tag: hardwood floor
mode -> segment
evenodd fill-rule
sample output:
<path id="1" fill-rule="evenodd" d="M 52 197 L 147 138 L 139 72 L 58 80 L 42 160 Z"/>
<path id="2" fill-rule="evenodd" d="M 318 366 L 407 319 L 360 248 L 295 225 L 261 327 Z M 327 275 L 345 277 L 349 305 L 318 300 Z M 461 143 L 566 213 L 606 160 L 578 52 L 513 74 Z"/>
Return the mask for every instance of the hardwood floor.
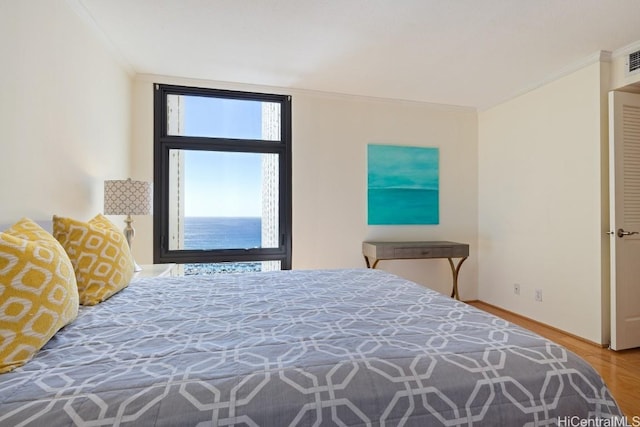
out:
<path id="1" fill-rule="evenodd" d="M 591 364 L 601 375 L 624 413 L 631 423 L 633 416 L 640 422 L 640 399 L 637 395 L 640 391 L 640 348 L 616 352 L 587 342 L 573 336 L 565 334 L 558 330 L 510 312 L 479 301 L 468 302 L 475 307 L 491 313 L 513 323 L 521 326 L 562 345 L 580 356 Z"/>

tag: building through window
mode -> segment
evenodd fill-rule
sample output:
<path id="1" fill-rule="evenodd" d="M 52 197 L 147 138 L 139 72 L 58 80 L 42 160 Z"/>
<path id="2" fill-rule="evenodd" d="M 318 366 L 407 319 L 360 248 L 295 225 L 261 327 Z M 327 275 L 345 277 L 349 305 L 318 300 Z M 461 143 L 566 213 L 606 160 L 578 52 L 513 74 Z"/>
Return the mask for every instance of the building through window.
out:
<path id="1" fill-rule="evenodd" d="M 291 268 L 291 101 L 289 96 L 208 89 L 155 84 L 154 102 L 154 263 L 173 262 L 184 264 L 185 274 L 227 271 L 255 271 Z"/>

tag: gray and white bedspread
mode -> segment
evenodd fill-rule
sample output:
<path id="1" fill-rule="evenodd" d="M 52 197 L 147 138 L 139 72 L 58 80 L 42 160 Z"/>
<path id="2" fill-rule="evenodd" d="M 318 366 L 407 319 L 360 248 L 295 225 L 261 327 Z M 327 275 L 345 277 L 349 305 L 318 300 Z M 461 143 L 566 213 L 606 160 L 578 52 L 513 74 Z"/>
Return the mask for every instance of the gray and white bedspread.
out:
<path id="1" fill-rule="evenodd" d="M 555 425 L 560 417 L 603 418 L 622 415 L 598 374 L 588 364 L 564 348 L 505 321 L 380 270 L 322 270 L 141 279 L 99 306 L 82 308 L 78 319 L 58 333 L 26 366 L 0 376 L 0 426 L 36 425 L 51 427 L 73 425 L 191 426 L 204 425 L 312 426 L 316 425 L 377 426 L 489 425 Z"/>

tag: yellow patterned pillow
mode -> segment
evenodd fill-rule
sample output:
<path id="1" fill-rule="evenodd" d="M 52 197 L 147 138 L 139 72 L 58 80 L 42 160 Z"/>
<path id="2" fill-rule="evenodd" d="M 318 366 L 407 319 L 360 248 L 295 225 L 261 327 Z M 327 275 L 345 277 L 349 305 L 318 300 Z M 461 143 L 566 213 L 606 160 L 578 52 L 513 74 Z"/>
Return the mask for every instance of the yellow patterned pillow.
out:
<path id="1" fill-rule="evenodd" d="M 44 346 L 58 330 L 75 319 L 78 313 L 78 293 L 72 265 L 62 246 L 47 232 L 31 220 L 24 218 L 10 228 L 0 233 L 0 373 L 8 372 L 28 362 L 38 350 Z"/>
<path id="2" fill-rule="evenodd" d="M 134 262 L 126 239 L 121 231 L 103 215 L 99 214 L 88 222 L 83 222 L 68 218 L 53 216 L 53 234 L 63 246 L 69 256 L 75 272 L 81 305 L 95 305 L 107 299 L 128 285 L 134 273 Z"/>

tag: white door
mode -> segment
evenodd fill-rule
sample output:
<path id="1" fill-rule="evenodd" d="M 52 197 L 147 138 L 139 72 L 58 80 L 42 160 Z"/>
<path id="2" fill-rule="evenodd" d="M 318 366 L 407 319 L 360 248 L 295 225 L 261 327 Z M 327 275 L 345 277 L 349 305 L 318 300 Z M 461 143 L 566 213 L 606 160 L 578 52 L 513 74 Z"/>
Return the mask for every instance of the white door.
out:
<path id="1" fill-rule="evenodd" d="M 610 197 L 611 283 L 611 348 L 617 350 L 640 347 L 640 95 L 615 91 L 609 93 Z"/>

